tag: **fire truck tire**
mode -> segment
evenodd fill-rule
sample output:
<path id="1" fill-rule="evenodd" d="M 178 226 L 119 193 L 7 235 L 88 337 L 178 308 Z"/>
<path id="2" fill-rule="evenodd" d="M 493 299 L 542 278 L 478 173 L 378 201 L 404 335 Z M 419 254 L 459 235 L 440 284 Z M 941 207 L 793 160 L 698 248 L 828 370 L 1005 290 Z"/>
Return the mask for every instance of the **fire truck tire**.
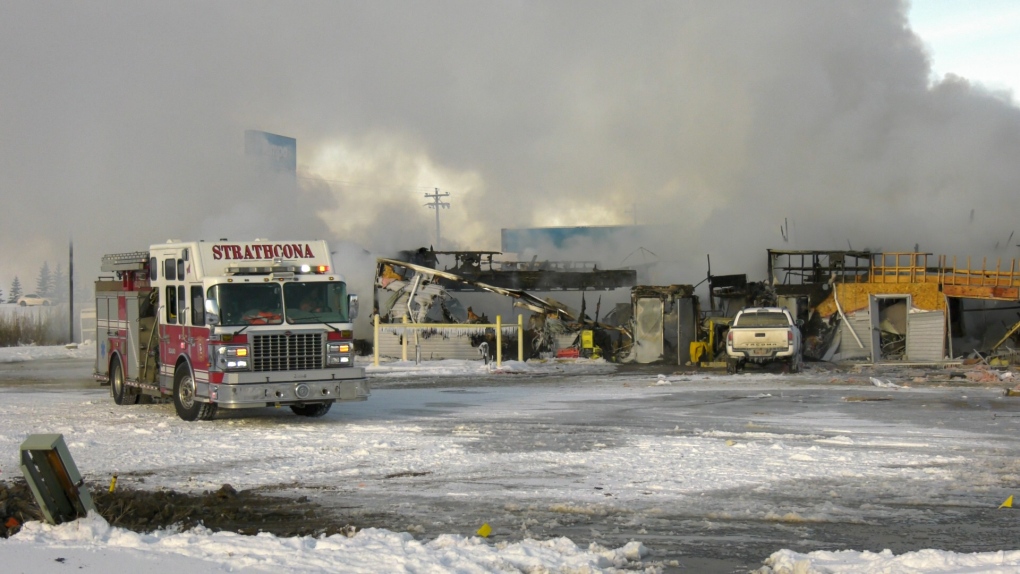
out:
<path id="1" fill-rule="evenodd" d="M 176 370 L 174 379 L 173 394 L 175 409 L 179 417 L 185 421 L 208 420 L 214 417 L 216 410 L 216 405 L 196 400 L 196 383 L 188 365 L 181 365 Z"/>
<path id="2" fill-rule="evenodd" d="M 314 403 L 316 404 L 292 405 L 290 407 L 293 412 L 298 415 L 308 417 L 323 417 L 330 409 L 333 403 Z"/>
<path id="3" fill-rule="evenodd" d="M 126 405 L 137 404 L 139 399 L 139 394 L 130 394 L 126 388 L 123 370 L 119 358 L 111 362 L 110 371 L 110 393 L 116 405 Z"/>

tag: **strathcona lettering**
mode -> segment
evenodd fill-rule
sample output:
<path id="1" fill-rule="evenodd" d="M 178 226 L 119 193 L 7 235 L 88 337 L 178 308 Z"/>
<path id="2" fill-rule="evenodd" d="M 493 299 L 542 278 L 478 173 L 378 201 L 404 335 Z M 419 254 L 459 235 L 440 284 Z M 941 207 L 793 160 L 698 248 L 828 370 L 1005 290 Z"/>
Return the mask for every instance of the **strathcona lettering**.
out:
<path id="1" fill-rule="evenodd" d="M 218 244 L 212 246 L 213 260 L 266 260 L 280 257 L 286 259 L 311 259 L 315 257 L 309 244 L 294 243 L 296 244 L 246 244 L 242 245 L 232 244 Z"/>

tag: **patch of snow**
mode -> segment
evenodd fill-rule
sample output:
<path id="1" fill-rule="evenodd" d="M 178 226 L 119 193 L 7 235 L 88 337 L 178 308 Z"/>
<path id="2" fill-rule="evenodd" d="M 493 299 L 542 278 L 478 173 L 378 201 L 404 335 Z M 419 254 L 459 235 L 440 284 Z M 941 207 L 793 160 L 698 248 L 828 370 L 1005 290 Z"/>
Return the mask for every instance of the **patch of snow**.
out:
<path id="1" fill-rule="evenodd" d="M 185 532 L 159 531 L 143 534 L 111 526 L 100 516 L 94 513 L 76 521 L 55 526 L 37 522 L 27 522 L 18 534 L 0 543 L 6 566 L 18 571 L 53 572 L 56 564 L 86 574 L 95 574 L 119 571 L 152 572 L 186 571 L 190 573 L 277 571 L 296 573 L 461 572 L 592 572 L 624 567 L 646 555 L 647 551 L 640 543 L 632 542 L 620 548 L 610 549 L 594 544 L 585 549 L 564 538 L 541 541 L 527 539 L 512 543 L 502 542 L 492 543 L 481 538 L 446 534 L 427 542 L 416 541 L 409 533 L 397 533 L 382 529 L 365 529 L 349 537 L 339 534 L 326 537 L 279 538 L 270 534 L 247 536 L 229 532 L 214 532 L 201 526 Z"/>
<path id="2" fill-rule="evenodd" d="M 762 574 L 867 573 L 901 572 L 948 573 L 1014 574 L 1020 570 L 1020 551 L 1005 551 L 965 554 L 929 549 L 905 553 L 898 556 L 887 550 L 877 553 L 866 551 L 817 551 L 804 554 L 785 549 L 772 554 L 765 562 L 766 566 L 755 572 Z"/>
<path id="3" fill-rule="evenodd" d="M 0 363 L 12 363 L 43 359 L 90 359 L 95 357 L 96 353 L 94 341 L 90 340 L 78 344 L 76 348 L 69 348 L 65 346 L 43 346 L 29 345 L 13 347 L 0 347 Z"/>
<path id="4" fill-rule="evenodd" d="M 869 377 L 872 384 L 877 387 L 888 388 L 903 388 L 901 386 L 891 382 L 891 380 L 884 381 L 875 377 Z"/>

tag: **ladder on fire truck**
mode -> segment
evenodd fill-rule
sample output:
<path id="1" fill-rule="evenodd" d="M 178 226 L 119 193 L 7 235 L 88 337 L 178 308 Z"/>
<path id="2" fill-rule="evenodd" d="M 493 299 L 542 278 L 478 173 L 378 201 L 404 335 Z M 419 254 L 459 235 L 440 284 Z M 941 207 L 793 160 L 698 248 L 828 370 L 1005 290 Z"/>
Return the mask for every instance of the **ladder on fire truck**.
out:
<path id="1" fill-rule="evenodd" d="M 100 270 L 107 272 L 140 271 L 144 270 L 149 260 L 149 252 L 136 251 L 127 253 L 103 255 Z"/>

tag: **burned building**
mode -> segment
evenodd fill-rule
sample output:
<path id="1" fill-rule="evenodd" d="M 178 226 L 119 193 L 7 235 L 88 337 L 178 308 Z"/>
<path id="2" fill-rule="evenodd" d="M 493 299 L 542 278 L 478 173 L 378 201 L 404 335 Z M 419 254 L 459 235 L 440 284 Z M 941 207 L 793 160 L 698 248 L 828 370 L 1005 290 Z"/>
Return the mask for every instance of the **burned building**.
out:
<path id="1" fill-rule="evenodd" d="M 564 261 L 542 260 L 535 256 L 525 262 L 504 258 L 502 252 L 492 251 L 435 251 L 424 247 L 414 251 L 402 251 L 399 259 L 418 265 L 452 273 L 468 281 L 455 281 L 439 277 L 439 281 L 448 291 L 479 291 L 471 282 L 477 282 L 508 289 L 520 289 L 528 291 L 597 291 L 629 287 L 636 284 L 637 271 L 632 269 L 600 269 L 596 261 Z M 453 264 L 445 266 L 441 264 L 440 256 L 454 260 Z"/>
<path id="2" fill-rule="evenodd" d="M 661 362 L 684 365 L 691 360 L 691 344 L 697 340 L 699 333 L 699 313 L 698 300 L 691 285 L 671 285 L 667 286 L 636 286 L 631 289 L 632 307 L 631 320 L 632 346 L 621 358 L 621 362 L 650 363 Z"/>
<path id="3" fill-rule="evenodd" d="M 490 293 L 512 299 L 514 307 L 528 313 L 526 330 L 521 336 L 526 348 L 525 358 L 551 354 L 567 346 L 576 345 L 582 329 L 620 331 L 614 327 L 598 324 L 598 310 L 593 320 L 583 309 L 577 311 L 551 298 L 538 297 L 531 291 L 597 291 L 632 286 L 637 274 L 632 270 L 603 270 L 584 262 L 522 262 L 499 260 L 497 252 L 471 251 L 439 252 L 424 248 L 411 252 L 403 252 L 400 259 L 378 259 L 374 292 L 374 310 L 383 324 L 404 322 L 431 325 L 415 335 L 417 346 L 426 358 L 477 358 L 481 342 L 494 343 L 485 336 L 493 321 L 483 310 L 462 304 L 461 299 L 471 293 Z M 386 335 L 380 335 L 375 342 L 383 356 L 400 356 L 403 332 L 385 327 Z M 506 345 L 516 344 L 518 333 L 511 327 L 507 327 Z M 476 330 L 444 327 L 454 325 L 486 325 Z M 441 268 L 440 257 L 453 258 L 455 264 Z M 600 334 L 602 345 L 608 347 L 608 338 Z"/>
<path id="4" fill-rule="evenodd" d="M 777 251 L 769 250 L 769 271 L 780 303 L 804 321 L 805 357 L 828 360 L 905 361 L 927 363 L 942 362 L 954 356 L 952 347 L 953 327 L 964 300 L 1020 302 L 1020 270 L 1013 261 L 1009 269 L 1003 269 L 1000 261 L 991 269 L 984 260 L 980 269 L 972 267 L 969 259 L 963 267 L 943 256 L 913 252 L 873 253 L 862 251 Z"/>

